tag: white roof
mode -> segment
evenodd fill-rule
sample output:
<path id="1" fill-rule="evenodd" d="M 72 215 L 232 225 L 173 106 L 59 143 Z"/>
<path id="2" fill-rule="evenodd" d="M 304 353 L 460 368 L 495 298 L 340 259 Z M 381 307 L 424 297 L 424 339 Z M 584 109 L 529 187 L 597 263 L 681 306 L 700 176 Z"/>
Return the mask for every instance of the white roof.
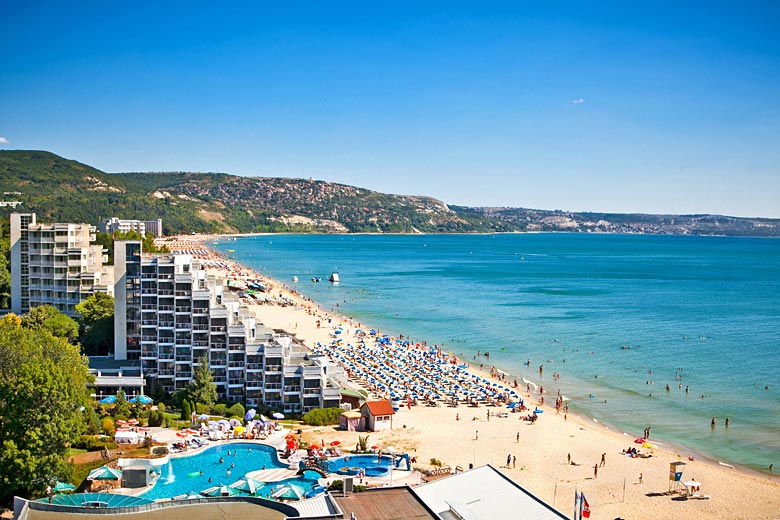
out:
<path id="1" fill-rule="evenodd" d="M 328 495 L 321 495 L 317 497 L 298 501 L 290 504 L 296 509 L 297 509 L 301 518 L 314 517 L 324 517 L 333 515 L 339 512 L 334 506 Z"/>
<path id="2" fill-rule="evenodd" d="M 474 469 L 416 487 L 413 492 L 431 509 L 443 518 L 460 518 L 464 520 L 540 520 L 568 518 L 517 484 L 491 465 L 486 465 Z M 457 515 L 450 514 L 451 510 L 457 511 Z"/>

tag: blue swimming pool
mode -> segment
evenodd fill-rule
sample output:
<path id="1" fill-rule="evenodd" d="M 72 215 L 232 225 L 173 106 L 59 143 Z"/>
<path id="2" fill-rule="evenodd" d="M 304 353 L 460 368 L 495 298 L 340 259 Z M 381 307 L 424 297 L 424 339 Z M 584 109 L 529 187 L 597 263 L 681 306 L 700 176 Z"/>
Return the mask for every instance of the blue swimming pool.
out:
<path id="1" fill-rule="evenodd" d="M 392 457 L 386 456 L 379 458 L 375 455 L 351 455 L 333 459 L 328 462 L 328 467 L 329 471 L 343 475 L 357 475 L 362 468 L 365 472 L 365 475 L 371 477 L 379 477 L 388 475 L 392 465 Z"/>
<path id="2" fill-rule="evenodd" d="M 153 488 L 140 495 L 145 499 L 156 500 L 192 493 L 198 493 L 206 489 L 219 484 L 230 485 L 243 477 L 246 473 L 262 469 L 286 468 L 288 466 L 280 462 L 274 448 L 262 445 L 246 443 L 228 443 L 204 449 L 196 454 L 182 457 L 172 458 L 168 465 L 161 467 L 161 474 Z M 305 492 L 317 484 L 317 475 L 308 471 L 304 476 L 287 480 L 282 483 L 293 484 Z M 269 492 L 271 487 L 278 487 L 281 483 L 271 483 L 260 492 L 265 495 Z"/>

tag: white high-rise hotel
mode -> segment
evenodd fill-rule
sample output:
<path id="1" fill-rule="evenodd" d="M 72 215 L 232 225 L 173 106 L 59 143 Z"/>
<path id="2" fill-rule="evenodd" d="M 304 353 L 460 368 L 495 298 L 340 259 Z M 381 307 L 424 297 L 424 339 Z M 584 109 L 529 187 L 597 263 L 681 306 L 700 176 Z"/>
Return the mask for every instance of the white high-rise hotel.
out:
<path id="1" fill-rule="evenodd" d="M 23 314 L 35 307 L 48 304 L 71 316 L 75 315 L 75 306 L 96 292 L 113 293 L 113 268 L 102 266 L 106 259 L 101 246 L 92 244 L 95 239 L 95 227 L 87 224 L 58 223 L 52 224 L 36 223 L 36 213 L 12 213 L 10 217 L 11 271 L 11 297 L 12 313 Z"/>
<path id="2" fill-rule="evenodd" d="M 207 276 L 206 271 L 188 255 L 143 255 L 140 241 L 115 241 L 115 359 L 140 359 L 142 373 L 147 379 L 154 378 L 168 393 L 185 388 L 192 379 L 193 371 L 200 359 L 207 359 L 220 397 L 233 401 L 242 401 L 251 406 L 261 403 L 288 413 L 302 413 L 317 408 L 339 406 L 339 383 L 344 377 L 343 369 L 332 364 L 323 356 L 311 355 L 305 347 L 294 343 L 291 337 L 264 327 L 250 311 L 213 276 Z"/>

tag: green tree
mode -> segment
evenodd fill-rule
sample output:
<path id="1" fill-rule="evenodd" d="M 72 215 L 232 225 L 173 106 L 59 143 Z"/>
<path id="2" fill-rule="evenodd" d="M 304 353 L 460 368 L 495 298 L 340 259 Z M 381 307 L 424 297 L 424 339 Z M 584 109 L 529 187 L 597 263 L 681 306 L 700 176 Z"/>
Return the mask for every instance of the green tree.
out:
<path id="1" fill-rule="evenodd" d="M 114 301 L 113 297 L 104 293 L 97 293 L 75 306 L 80 316 L 80 335 L 79 340 L 86 355 L 107 355 L 113 352 L 114 340 Z"/>
<path id="2" fill-rule="evenodd" d="M 204 404 L 210 407 L 217 401 L 217 390 L 206 358 L 201 356 L 198 360 L 198 366 L 194 368 L 193 379 L 188 388 L 188 394 L 191 400 Z"/>
<path id="3" fill-rule="evenodd" d="M 10 251 L 10 242 L 7 235 L 0 236 L 0 308 L 10 308 L 11 277 L 9 267 L 10 263 L 9 259 Z"/>
<path id="4" fill-rule="evenodd" d="M 77 441 L 87 425 L 83 412 L 89 406 L 87 361 L 80 353 L 78 347 L 54 336 L 46 328 L 34 329 L 20 327 L 12 320 L 2 319 L 0 323 L 0 469 L 0 503 L 8 505 L 14 495 L 29 496 L 41 493 L 51 478 L 68 478 L 71 470 L 66 460 L 68 445 Z"/>
<path id="5" fill-rule="evenodd" d="M 120 389 L 117 393 L 116 398 L 114 405 L 114 410 L 113 414 L 115 417 L 127 419 L 131 416 L 131 410 L 130 403 L 127 401 L 126 396 L 124 391 Z"/>
<path id="6" fill-rule="evenodd" d="M 75 340 L 78 336 L 79 327 L 77 322 L 50 305 L 44 305 L 30 309 L 30 312 L 22 317 L 22 327 L 34 330 L 44 330 L 56 337 L 63 338 L 71 342 Z"/>
<path id="7" fill-rule="evenodd" d="M 180 418 L 183 420 L 190 420 L 192 412 L 191 407 L 189 401 L 185 400 L 182 405 Z"/>

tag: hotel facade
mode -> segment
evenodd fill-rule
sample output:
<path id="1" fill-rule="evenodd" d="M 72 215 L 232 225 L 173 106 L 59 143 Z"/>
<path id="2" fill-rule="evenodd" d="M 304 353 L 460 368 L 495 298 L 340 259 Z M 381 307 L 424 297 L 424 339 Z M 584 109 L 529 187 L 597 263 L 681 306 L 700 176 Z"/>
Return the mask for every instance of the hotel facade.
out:
<path id="1" fill-rule="evenodd" d="M 94 245 L 96 228 L 87 224 L 61 223 L 47 224 L 37 223 L 35 213 L 12 213 L 10 218 L 11 276 L 11 311 L 18 314 L 27 313 L 33 308 L 43 305 L 52 305 L 62 312 L 71 316 L 76 316 L 75 306 L 96 292 L 113 293 L 113 268 L 102 266 L 107 260 L 101 245 Z"/>
<path id="2" fill-rule="evenodd" d="M 305 413 L 315 408 L 338 407 L 340 402 L 339 383 L 345 380 L 343 369 L 329 362 L 325 356 L 314 355 L 288 335 L 265 327 L 248 307 L 215 277 L 210 275 L 190 255 L 143 255 L 141 241 L 115 241 L 115 360 L 138 360 L 143 378 L 155 380 L 167 393 L 187 388 L 192 379 L 194 370 L 203 358 L 208 362 L 220 399 L 245 402 L 249 406 L 264 405 L 288 413 Z"/>

